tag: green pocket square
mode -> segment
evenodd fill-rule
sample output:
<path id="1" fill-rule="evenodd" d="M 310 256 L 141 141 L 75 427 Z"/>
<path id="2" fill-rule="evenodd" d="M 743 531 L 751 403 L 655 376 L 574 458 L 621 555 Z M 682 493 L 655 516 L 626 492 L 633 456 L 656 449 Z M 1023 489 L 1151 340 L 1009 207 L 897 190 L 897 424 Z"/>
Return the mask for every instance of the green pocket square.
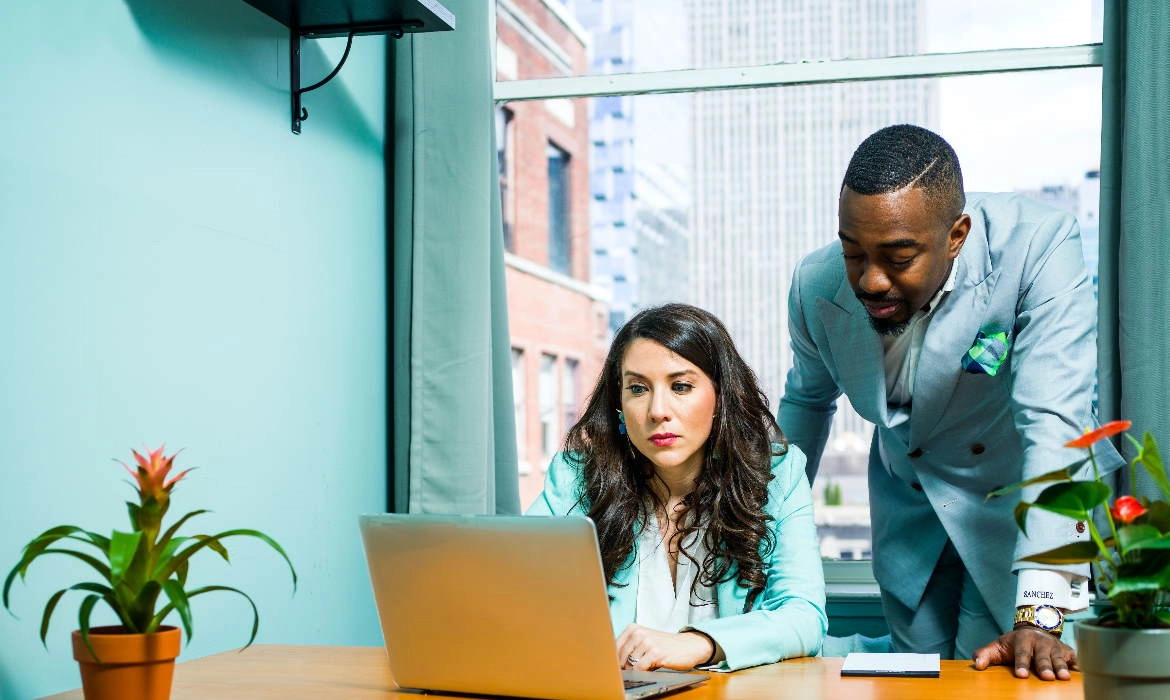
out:
<path id="1" fill-rule="evenodd" d="M 973 345 L 964 355 L 962 359 L 962 367 L 965 372 L 995 376 L 1006 359 L 1009 352 L 1009 343 L 1006 332 L 1001 331 L 989 333 L 980 330 Z"/>

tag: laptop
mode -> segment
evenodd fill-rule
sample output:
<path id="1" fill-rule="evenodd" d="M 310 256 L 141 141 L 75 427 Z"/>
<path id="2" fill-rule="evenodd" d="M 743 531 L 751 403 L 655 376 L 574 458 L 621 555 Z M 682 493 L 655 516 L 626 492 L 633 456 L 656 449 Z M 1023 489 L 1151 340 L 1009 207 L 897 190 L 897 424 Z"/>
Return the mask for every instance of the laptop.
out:
<path id="1" fill-rule="evenodd" d="M 701 683 L 708 676 L 667 671 L 621 671 L 616 657 L 615 636 L 609 614 L 604 576 L 593 522 L 584 517 L 418 515 L 382 514 L 361 516 L 360 525 L 375 599 L 393 676 L 399 687 L 431 691 L 570 700 L 615 700 L 655 696 Z"/>

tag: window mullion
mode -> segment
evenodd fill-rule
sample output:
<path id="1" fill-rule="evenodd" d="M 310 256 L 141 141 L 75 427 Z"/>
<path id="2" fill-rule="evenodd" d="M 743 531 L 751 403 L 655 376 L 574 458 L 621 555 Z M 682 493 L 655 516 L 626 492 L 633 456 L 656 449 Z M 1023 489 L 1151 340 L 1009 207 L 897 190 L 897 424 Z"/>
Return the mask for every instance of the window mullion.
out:
<path id="1" fill-rule="evenodd" d="M 1100 43 L 1077 46 L 946 53 L 867 59 L 856 59 L 774 64 L 731 68 L 713 68 L 504 81 L 494 83 L 494 98 L 498 101 L 508 101 L 619 95 L 655 94 L 735 88 L 747 88 L 895 79 L 940 77 L 964 75 L 1102 66 L 1103 48 Z"/>

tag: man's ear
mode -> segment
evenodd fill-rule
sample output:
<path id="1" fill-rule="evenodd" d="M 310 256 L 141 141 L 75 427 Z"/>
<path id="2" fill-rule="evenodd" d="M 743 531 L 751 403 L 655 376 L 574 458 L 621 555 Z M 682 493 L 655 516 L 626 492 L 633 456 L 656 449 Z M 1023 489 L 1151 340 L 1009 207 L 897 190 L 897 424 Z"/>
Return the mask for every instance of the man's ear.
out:
<path id="1" fill-rule="evenodd" d="M 964 212 L 955 221 L 952 225 L 948 233 L 948 254 L 950 259 L 956 258 L 960 251 L 970 230 L 972 223 L 970 216 Z"/>

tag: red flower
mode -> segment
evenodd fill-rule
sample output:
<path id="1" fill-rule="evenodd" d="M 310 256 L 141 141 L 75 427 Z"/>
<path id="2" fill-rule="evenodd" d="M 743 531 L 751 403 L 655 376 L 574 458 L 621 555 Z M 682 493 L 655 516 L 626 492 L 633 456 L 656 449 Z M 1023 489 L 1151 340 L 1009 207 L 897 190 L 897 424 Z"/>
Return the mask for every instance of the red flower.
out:
<path id="1" fill-rule="evenodd" d="M 1117 520 L 1128 525 L 1138 517 L 1148 512 L 1134 496 L 1122 496 L 1117 498 L 1111 510 L 1112 516 Z"/>
<path id="2" fill-rule="evenodd" d="M 129 473 L 134 476 L 137 481 L 142 498 L 151 497 L 163 502 L 177 482 L 191 470 L 185 470 L 167 481 L 167 477 L 172 468 L 175 455 L 167 456 L 163 454 L 163 446 L 149 452 L 149 458 L 143 456 L 136 451 L 132 451 L 138 466 L 137 470 L 133 470 L 127 465 L 123 464 Z"/>
<path id="3" fill-rule="evenodd" d="M 1118 434 L 1127 430 L 1132 426 L 1131 421 L 1125 420 L 1117 420 L 1105 424 L 1093 431 L 1087 431 L 1081 436 L 1067 443 L 1065 447 L 1081 448 L 1085 448 L 1102 439 Z"/>

